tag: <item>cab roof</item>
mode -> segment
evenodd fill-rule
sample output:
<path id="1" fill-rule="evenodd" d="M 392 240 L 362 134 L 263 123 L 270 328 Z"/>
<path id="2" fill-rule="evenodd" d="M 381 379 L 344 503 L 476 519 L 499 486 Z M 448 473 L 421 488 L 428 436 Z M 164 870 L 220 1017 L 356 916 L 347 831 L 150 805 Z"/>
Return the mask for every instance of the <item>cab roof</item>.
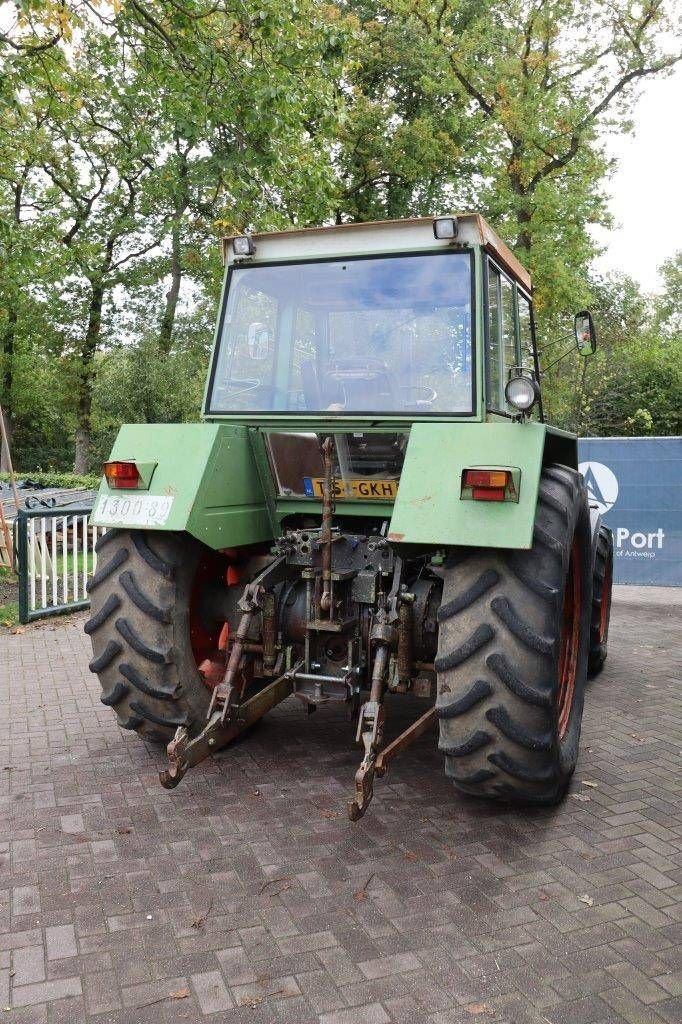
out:
<path id="1" fill-rule="evenodd" d="M 255 248 L 254 255 L 247 258 L 234 256 L 231 244 L 234 235 L 223 238 L 223 260 L 228 265 L 243 262 L 260 262 L 373 255 L 391 252 L 425 250 L 438 251 L 460 244 L 479 244 L 496 259 L 527 292 L 531 291 L 531 275 L 482 216 L 477 213 L 437 215 L 457 217 L 458 230 L 456 239 L 435 239 L 433 231 L 435 217 L 426 217 L 353 223 L 322 227 L 297 228 L 274 232 L 255 233 L 251 235 Z"/>

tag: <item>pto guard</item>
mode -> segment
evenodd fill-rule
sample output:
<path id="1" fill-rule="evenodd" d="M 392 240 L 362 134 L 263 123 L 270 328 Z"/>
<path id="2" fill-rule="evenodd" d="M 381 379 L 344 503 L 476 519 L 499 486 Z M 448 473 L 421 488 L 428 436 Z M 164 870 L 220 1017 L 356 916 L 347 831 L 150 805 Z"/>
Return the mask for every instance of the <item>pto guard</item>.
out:
<path id="1" fill-rule="evenodd" d="M 505 423 L 419 423 L 412 427 L 388 535 L 390 541 L 443 547 L 451 545 L 517 549 L 531 548 L 538 491 L 547 430 L 544 424 L 531 422 Z M 464 469 L 489 466 L 504 467 L 519 471 L 519 501 L 484 502 L 461 499 L 461 480 Z"/>
<path id="2" fill-rule="evenodd" d="M 90 521 L 95 526 L 187 532 L 214 549 L 262 542 L 272 538 L 272 530 L 249 438 L 248 427 L 230 424 L 199 423 L 195 424 L 130 424 L 122 426 L 114 444 L 110 460 L 133 460 L 139 463 L 157 463 L 149 490 L 111 490 L 103 479 Z"/>

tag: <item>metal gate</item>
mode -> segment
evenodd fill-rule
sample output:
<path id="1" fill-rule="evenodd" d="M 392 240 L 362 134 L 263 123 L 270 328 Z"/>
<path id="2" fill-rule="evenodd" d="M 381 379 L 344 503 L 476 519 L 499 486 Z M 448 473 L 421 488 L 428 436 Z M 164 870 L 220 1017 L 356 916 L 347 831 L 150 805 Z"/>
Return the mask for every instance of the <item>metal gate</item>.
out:
<path id="1" fill-rule="evenodd" d="M 88 607 L 87 582 L 95 571 L 97 558 L 95 548 L 96 540 L 106 530 L 89 525 L 90 508 L 61 508 L 52 509 L 20 510 L 17 519 L 16 557 L 19 582 L 19 619 L 24 624 L 35 619 L 73 611 Z"/>

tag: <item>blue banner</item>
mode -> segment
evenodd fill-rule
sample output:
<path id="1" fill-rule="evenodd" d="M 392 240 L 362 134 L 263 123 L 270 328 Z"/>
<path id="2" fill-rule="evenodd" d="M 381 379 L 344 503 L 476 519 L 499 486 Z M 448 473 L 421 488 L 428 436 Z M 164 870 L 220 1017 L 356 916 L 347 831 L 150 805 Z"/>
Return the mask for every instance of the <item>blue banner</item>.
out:
<path id="1" fill-rule="evenodd" d="M 597 505 L 605 522 L 614 532 L 614 583 L 671 586 L 682 586 L 682 437 L 657 438 L 599 438 L 579 440 L 579 467 L 585 478 L 591 504 Z"/>

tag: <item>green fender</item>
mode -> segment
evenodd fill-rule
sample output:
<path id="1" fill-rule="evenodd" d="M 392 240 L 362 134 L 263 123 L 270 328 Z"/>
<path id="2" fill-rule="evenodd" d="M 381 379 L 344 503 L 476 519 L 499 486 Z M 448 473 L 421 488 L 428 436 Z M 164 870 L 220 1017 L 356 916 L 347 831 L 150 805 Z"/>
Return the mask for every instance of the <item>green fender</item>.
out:
<path id="1" fill-rule="evenodd" d="M 188 532 L 214 549 L 237 546 L 265 541 L 272 537 L 272 530 L 251 446 L 247 427 L 233 424 L 199 423 L 195 424 L 130 424 L 122 426 L 112 449 L 110 459 L 133 460 L 150 472 L 148 489 L 137 491 L 111 490 L 104 479 L 90 520 L 93 525 Z M 139 503 L 138 499 L 161 499 L 150 513 L 149 501 Z"/>
<path id="2" fill-rule="evenodd" d="M 575 437 L 537 422 L 498 421 L 467 423 L 415 423 L 412 427 L 388 536 L 393 542 L 446 546 L 471 546 L 522 549 L 531 548 L 542 461 L 576 465 Z M 462 473 L 466 468 L 501 467 L 512 469 L 518 482 L 518 501 L 490 502 L 463 500 L 461 496 Z"/>

